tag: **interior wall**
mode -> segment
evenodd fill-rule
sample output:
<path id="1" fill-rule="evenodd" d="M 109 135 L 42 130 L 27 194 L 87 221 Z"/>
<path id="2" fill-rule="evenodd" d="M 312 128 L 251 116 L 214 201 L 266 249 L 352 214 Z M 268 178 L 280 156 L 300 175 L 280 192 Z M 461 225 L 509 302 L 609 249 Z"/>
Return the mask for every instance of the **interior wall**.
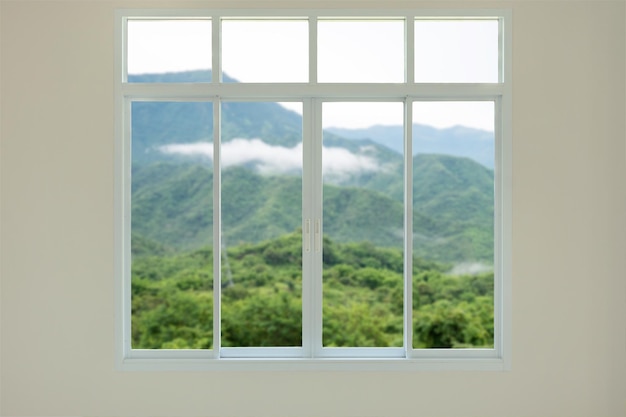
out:
<path id="1" fill-rule="evenodd" d="M 401 7 L 512 7 L 514 28 L 513 55 L 513 351 L 511 372 L 121 372 L 114 367 L 113 191 L 114 139 L 114 11 L 116 7 L 183 6 L 211 7 L 214 3 L 91 1 L 0 1 L 1 77 L 0 171 L 1 185 L 0 380 L 1 416 L 342 416 L 626 416 L 626 176 L 626 9 L 624 1 L 517 1 L 502 3 L 374 3 L 346 2 L 338 6 Z M 320 7 L 320 3 L 282 2 L 282 7 Z M 228 3 L 228 7 L 268 5 L 260 2 Z"/>

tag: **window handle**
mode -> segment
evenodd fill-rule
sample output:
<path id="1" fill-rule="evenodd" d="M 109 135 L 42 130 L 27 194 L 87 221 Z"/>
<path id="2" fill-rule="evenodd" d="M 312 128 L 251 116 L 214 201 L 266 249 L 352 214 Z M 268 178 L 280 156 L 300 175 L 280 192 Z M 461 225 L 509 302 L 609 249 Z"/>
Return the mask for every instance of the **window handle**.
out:
<path id="1" fill-rule="evenodd" d="M 320 253 L 321 249 L 321 223 L 320 219 L 316 219 L 315 226 L 315 251 Z"/>
<path id="2" fill-rule="evenodd" d="M 311 248 L 311 222 L 310 218 L 305 220 L 304 233 L 304 238 L 305 250 L 306 252 L 310 252 Z"/>

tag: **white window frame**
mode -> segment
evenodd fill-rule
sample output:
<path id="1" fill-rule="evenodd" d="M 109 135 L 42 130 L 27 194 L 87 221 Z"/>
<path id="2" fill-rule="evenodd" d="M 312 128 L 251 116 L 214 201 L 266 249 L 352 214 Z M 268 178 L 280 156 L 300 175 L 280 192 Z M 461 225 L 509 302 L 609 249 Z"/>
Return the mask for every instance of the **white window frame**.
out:
<path id="1" fill-rule="evenodd" d="M 273 9 L 253 10 L 150 10 L 117 10 L 115 16 L 115 115 L 116 123 L 115 156 L 115 303 L 116 365 L 121 370 L 444 370 L 509 370 L 511 366 L 511 237 L 512 135 L 511 10 L 478 10 L 277 10 Z M 412 223 L 411 172 L 412 138 L 412 103 L 416 101 L 491 101 L 495 102 L 494 238 L 494 349 L 421 349 L 405 348 L 412 345 L 412 239 L 405 237 L 404 318 L 404 347 L 396 348 L 321 348 L 321 335 L 308 337 L 311 324 L 321 321 L 321 283 L 303 279 L 303 347 L 287 348 L 216 348 L 208 350 L 152 350 L 132 349 L 130 343 L 131 302 L 130 251 L 130 103 L 141 100 L 196 101 L 213 101 L 214 120 L 220 120 L 220 101 L 283 101 L 302 100 L 305 114 L 312 114 L 314 118 L 303 118 L 303 153 L 321 162 L 321 144 L 314 150 L 308 137 L 321 134 L 320 114 L 322 101 L 399 101 L 405 104 L 405 235 L 411 236 Z M 405 83 L 395 84 L 325 84 L 316 82 L 316 21 L 318 17 L 400 18 L 412 23 L 417 18 L 497 18 L 500 22 L 499 83 L 450 84 L 414 83 L 413 24 L 405 24 Z M 220 83 L 220 36 L 221 17 L 301 17 L 310 21 L 309 38 L 309 83 Z M 198 84 L 150 84 L 128 83 L 126 77 L 126 21 L 140 18 L 207 18 L 212 20 L 212 82 Z M 220 211 L 214 209 L 214 347 L 220 344 Z M 219 165 L 220 139 L 219 123 L 214 123 L 214 190 L 220 189 Z M 321 276 L 321 253 L 318 259 L 303 260 L 303 276 L 306 268 Z M 307 212 L 309 201 L 303 196 L 303 226 L 307 218 L 314 222 L 322 215 Z M 220 208 L 220 193 L 214 193 L 214 207 Z M 319 307 L 311 306 L 310 297 L 320 303 Z"/>

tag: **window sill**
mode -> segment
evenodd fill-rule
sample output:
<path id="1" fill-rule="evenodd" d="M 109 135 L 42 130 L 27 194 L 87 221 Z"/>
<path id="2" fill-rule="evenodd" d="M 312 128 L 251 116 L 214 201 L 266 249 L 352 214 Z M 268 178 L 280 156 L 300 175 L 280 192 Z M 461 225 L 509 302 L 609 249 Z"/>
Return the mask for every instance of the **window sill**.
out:
<path id="1" fill-rule="evenodd" d="M 510 364 L 502 358 L 494 357 L 440 357 L 398 358 L 250 358 L 200 358 L 196 357 L 182 358 L 156 358 L 152 357 L 126 358 L 118 362 L 118 370 L 125 371 L 388 371 L 392 372 L 401 371 L 506 371 L 510 370 Z M 487 350 L 483 353 L 496 353 L 492 350 Z M 205 351 L 210 355 L 212 351 Z"/>

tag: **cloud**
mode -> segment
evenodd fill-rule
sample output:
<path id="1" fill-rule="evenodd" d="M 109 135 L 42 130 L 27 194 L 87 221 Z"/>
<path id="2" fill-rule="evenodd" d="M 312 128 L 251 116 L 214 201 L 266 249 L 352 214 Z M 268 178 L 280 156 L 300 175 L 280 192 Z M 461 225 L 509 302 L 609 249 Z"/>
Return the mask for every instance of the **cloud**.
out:
<path id="1" fill-rule="evenodd" d="M 322 152 L 322 156 L 323 160 L 322 167 L 323 174 L 335 178 L 339 178 L 348 175 L 357 173 L 372 172 L 378 171 L 381 168 L 376 159 L 368 155 L 351 153 L 348 149 L 335 147 L 323 147 Z"/>
<path id="2" fill-rule="evenodd" d="M 301 143 L 291 148 L 282 146 L 268 144 L 259 139 L 234 139 L 222 144 L 221 153 L 221 163 L 224 168 L 240 165 L 254 164 L 262 174 L 278 174 L 298 171 L 302 171 L 302 159 L 303 147 Z M 357 173 L 377 171 L 381 168 L 373 156 L 370 148 L 361 150 L 369 155 L 353 153 L 344 148 L 332 147 L 323 147 L 323 174 L 335 178 Z M 159 149 L 162 153 L 194 157 L 203 157 L 213 160 L 213 143 L 199 143 L 173 144 L 161 146 Z"/>
<path id="3" fill-rule="evenodd" d="M 188 143 L 186 144 L 173 144 L 160 146 L 159 149 L 162 153 L 170 154 L 174 154 L 186 156 L 198 156 L 207 157 L 212 160 L 213 158 L 213 143 Z"/>

